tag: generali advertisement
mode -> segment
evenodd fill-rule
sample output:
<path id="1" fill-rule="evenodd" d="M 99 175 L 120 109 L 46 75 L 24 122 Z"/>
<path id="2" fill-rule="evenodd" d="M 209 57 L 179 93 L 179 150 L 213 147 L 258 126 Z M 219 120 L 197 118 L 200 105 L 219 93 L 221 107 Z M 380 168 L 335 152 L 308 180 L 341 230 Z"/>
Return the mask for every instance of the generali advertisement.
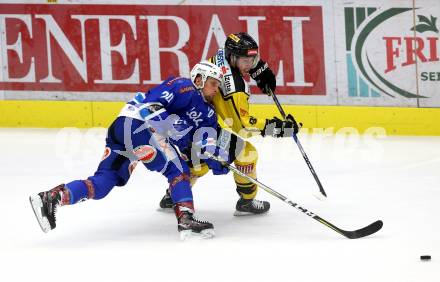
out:
<path id="1" fill-rule="evenodd" d="M 188 76 L 192 66 L 201 60 L 213 56 L 218 48 L 224 45 L 227 35 L 234 32 L 246 31 L 259 42 L 261 57 L 267 60 L 277 76 L 278 84 L 277 92 L 281 95 L 288 94 L 325 96 L 327 91 L 324 50 L 323 6 L 233 6 L 177 5 L 103 5 L 23 4 L 0 4 L 1 54 L 1 74 L 0 89 L 7 90 L 62 92 L 67 91 L 106 92 L 129 92 L 144 91 L 172 75 Z M 260 92 L 254 84 L 251 91 Z"/>
<path id="2" fill-rule="evenodd" d="M 440 107 L 440 51 L 439 28 L 440 2 L 427 0 L 418 1 L 356 1 L 356 5 L 339 0 L 329 1 L 277 1 L 275 6 L 271 1 L 258 1 L 254 6 L 236 1 L 187 1 L 183 4 L 167 1 L 162 4 L 137 1 L 80 1 L 35 2 L 27 4 L 16 1 L 0 4 L 0 99 L 122 100 L 136 91 L 145 91 L 172 75 L 188 76 L 192 66 L 199 61 L 210 57 L 223 45 L 227 35 L 235 32 L 246 31 L 259 43 L 261 58 L 267 61 L 277 77 L 277 93 L 283 103 L 299 104 Z M 254 81 L 250 80 L 253 103 L 271 103 L 270 99 L 257 88 Z"/>

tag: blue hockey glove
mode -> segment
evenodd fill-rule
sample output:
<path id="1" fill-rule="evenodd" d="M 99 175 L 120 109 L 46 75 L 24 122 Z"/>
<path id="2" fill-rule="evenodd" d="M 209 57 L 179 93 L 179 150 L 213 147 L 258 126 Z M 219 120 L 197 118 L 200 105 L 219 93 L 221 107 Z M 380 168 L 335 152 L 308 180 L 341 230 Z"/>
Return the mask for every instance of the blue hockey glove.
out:
<path id="1" fill-rule="evenodd" d="M 220 162 L 212 159 L 206 159 L 205 162 L 212 171 L 214 175 L 221 175 L 229 173 L 229 169 L 221 164 Z"/>
<path id="2" fill-rule="evenodd" d="M 212 158 L 212 156 L 221 160 L 225 162 L 228 160 L 228 152 L 217 146 L 216 140 L 212 138 L 209 138 L 205 137 L 200 143 L 200 152 L 205 162 L 212 171 L 214 175 L 219 175 L 226 174 L 230 171 L 227 167 L 223 166 L 221 162 Z"/>

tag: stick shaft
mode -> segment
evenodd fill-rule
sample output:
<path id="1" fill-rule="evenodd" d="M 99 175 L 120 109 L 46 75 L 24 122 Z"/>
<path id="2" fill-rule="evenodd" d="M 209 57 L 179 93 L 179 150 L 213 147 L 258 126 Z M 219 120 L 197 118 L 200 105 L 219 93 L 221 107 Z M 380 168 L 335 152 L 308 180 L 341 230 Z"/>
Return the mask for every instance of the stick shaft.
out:
<path id="1" fill-rule="evenodd" d="M 342 235 L 347 238 L 351 239 L 355 239 L 367 236 L 372 234 L 376 232 L 381 229 L 383 224 L 382 221 L 377 221 L 365 227 L 358 230 L 353 231 L 349 231 L 343 230 L 339 228 L 333 224 L 322 218 L 316 214 L 294 202 L 289 199 L 268 186 L 262 183 L 256 179 L 245 174 L 232 165 L 222 161 L 210 154 L 204 153 L 210 158 L 219 161 L 225 166 L 235 173 L 245 178 L 249 181 L 253 183 L 272 195 L 283 201 L 289 205 L 300 211 L 304 214 L 312 218 L 327 227 Z"/>
<path id="2" fill-rule="evenodd" d="M 320 192 L 323 196 L 327 197 L 327 195 L 318 176 L 313 167 L 308 157 L 299 140 L 296 134 L 293 134 L 293 138 L 299 149 L 304 159 L 318 186 Z M 284 120 L 285 120 L 287 116 L 282 107 L 278 99 L 273 91 L 269 88 L 266 89 L 269 94 L 273 99 L 278 109 Z"/>

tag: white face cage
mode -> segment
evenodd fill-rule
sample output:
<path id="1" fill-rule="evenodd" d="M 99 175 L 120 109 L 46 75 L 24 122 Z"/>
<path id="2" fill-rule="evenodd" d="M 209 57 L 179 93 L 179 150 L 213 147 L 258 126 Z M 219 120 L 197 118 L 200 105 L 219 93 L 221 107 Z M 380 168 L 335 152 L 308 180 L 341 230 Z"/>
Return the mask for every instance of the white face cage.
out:
<path id="1" fill-rule="evenodd" d="M 215 79 L 219 81 L 221 81 L 223 77 L 223 74 L 219 67 L 214 64 L 207 61 L 203 61 L 201 62 L 196 64 L 191 71 L 190 76 L 191 76 L 191 80 L 198 90 L 203 88 L 208 77 L 214 78 Z M 199 86 L 195 85 L 195 80 L 198 75 L 200 75 L 202 79 L 202 82 L 201 86 Z"/>

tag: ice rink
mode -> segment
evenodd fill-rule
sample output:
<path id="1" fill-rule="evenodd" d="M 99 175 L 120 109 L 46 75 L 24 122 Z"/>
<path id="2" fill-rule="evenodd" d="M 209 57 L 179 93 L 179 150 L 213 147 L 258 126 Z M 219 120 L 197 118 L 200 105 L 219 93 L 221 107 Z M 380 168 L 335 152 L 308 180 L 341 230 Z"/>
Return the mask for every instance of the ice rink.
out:
<path id="1" fill-rule="evenodd" d="M 0 235 L 0 281 L 227 281 L 337 281 L 440 282 L 440 137 L 402 137 L 378 135 L 334 134 L 330 131 L 319 134 L 300 134 L 300 139 L 328 194 L 327 201 L 318 201 L 313 195 L 317 190 L 317 186 L 293 139 L 253 138 L 252 142 L 259 150 L 258 177 L 260 181 L 339 227 L 348 230 L 358 229 L 380 219 L 384 221 L 384 228 L 377 233 L 363 239 L 349 240 L 260 189 L 257 197 L 271 202 L 271 211 L 263 216 L 233 217 L 237 196 L 231 174 L 224 176 L 214 176 L 210 174 L 199 180 L 193 190 L 198 217 L 213 222 L 217 236 L 210 240 L 179 241 L 175 215 L 158 211 L 158 205 L 167 185 L 165 178 L 138 165 L 126 187 L 116 187 L 104 200 L 87 202 L 60 208 L 57 217 L 57 228 L 45 235 L 39 227 L 29 204 L 28 196 L 72 180 L 85 178 L 93 173 L 104 151 L 105 129 L 80 130 L 72 128 L 63 130 L 35 129 L 0 129 L 0 163 L 1 191 L 0 212 L 2 225 Z M 432 255 L 432 261 L 420 262 L 420 255 Z"/>

